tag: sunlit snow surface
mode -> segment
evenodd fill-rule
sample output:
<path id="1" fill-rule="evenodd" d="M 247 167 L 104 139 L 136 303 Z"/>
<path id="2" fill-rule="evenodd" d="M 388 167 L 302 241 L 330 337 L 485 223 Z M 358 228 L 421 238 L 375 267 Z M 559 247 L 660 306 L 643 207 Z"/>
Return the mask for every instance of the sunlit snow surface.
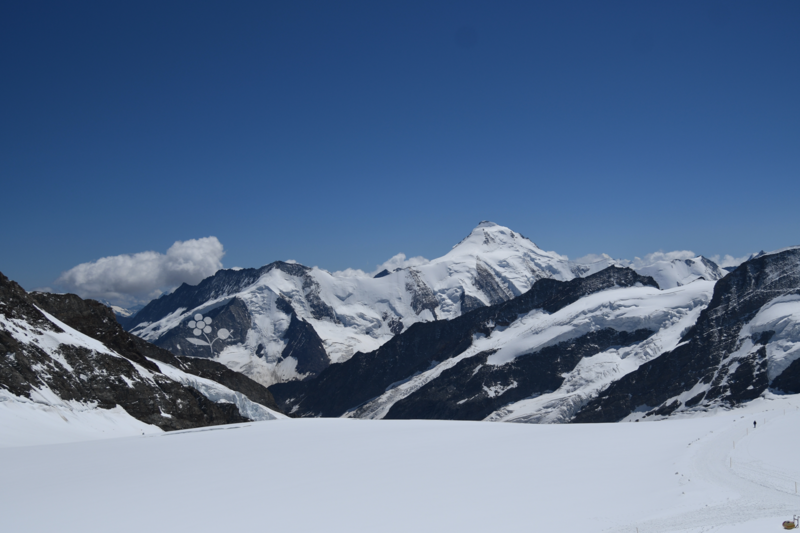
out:
<path id="1" fill-rule="evenodd" d="M 202 532 L 269 531 L 292 532 L 459 532 L 516 531 L 603 532 L 730 532 L 781 531 L 780 523 L 800 511 L 794 484 L 800 477 L 797 444 L 800 439 L 800 395 L 755 401 L 743 408 L 704 417 L 656 422 L 573 425 L 538 425 L 432 421 L 372 421 L 337 419 L 292 419 L 78 443 L 0 449 L 0 506 L 3 531 L 128 532 Z"/>

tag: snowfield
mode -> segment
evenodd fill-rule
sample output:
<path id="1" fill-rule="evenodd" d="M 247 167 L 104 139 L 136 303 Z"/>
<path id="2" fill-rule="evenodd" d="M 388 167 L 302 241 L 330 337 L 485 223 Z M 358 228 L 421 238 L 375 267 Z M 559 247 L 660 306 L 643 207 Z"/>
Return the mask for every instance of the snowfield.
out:
<path id="1" fill-rule="evenodd" d="M 797 445 L 800 438 L 800 396 L 767 396 L 739 409 L 690 418 L 654 422 L 576 425 L 498 424 L 482 422 L 402 421 L 331 419 L 288 419 L 64 444 L 0 448 L 0 507 L 4 531 L 139 532 L 143 531 L 422 532 L 550 531 L 571 532 L 718 532 L 781 531 L 781 522 L 800 512 L 800 496 L 794 491 L 800 475 Z M 71 418 L 65 425 L 81 423 Z"/>

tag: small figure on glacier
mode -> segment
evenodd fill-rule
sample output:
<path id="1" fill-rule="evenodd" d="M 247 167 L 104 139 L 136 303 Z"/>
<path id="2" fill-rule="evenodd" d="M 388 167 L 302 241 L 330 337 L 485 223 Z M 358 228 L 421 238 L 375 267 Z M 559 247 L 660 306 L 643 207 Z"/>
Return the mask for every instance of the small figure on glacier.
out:
<path id="1" fill-rule="evenodd" d="M 756 424 L 757 424 L 755 420 L 753 423 L 754 429 L 756 428 Z"/>

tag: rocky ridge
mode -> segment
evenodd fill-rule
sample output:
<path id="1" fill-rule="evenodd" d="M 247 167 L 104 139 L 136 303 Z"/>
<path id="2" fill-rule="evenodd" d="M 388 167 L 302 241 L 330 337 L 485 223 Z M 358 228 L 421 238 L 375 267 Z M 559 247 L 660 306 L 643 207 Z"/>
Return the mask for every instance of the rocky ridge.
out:
<path id="1" fill-rule="evenodd" d="M 633 417 L 663 416 L 718 406 L 734 406 L 761 396 L 772 386 L 776 392 L 800 392 L 800 276 L 800 247 L 774 253 L 761 255 L 744 263 L 716 283 L 711 301 L 675 349 L 643 365 L 636 371 L 613 383 L 575 417 L 574 422 L 608 422 Z"/>
<path id="2" fill-rule="evenodd" d="M 0 273 L 0 387 L 4 401 L 24 401 L 66 409 L 112 409 L 119 406 L 136 419 L 166 430 L 182 429 L 277 417 L 274 400 L 264 387 L 212 361 L 179 358 L 124 331 L 116 321 L 112 310 L 98 302 L 83 300 L 74 295 L 30 294 Z"/>

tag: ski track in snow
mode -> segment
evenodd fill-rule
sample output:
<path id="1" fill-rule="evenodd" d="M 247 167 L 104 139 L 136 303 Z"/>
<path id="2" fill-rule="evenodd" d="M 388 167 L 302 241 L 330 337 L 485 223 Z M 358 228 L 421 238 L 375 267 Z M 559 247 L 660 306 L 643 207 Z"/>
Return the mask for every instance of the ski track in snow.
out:
<path id="1" fill-rule="evenodd" d="M 695 445 L 692 453 L 676 466 L 678 472 L 687 472 L 684 477 L 696 480 L 687 482 L 713 485 L 730 494 L 723 501 L 678 513 L 633 523 L 620 527 L 603 530 L 609 533 L 646 533 L 728 531 L 739 530 L 754 531 L 752 522 L 773 518 L 762 522 L 778 525 L 800 511 L 800 496 L 796 491 L 800 476 L 800 462 L 778 465 L 763 453 L 765 447 L 796 447 L 797 432 L 790 431 L 785 419 L 775 420 L 779 417 L 790 417 L 794 426 L 800 423 L 800 411 L 790 405 L 785 415 L 783 408 L 740 415 L 741 410 L 731 411 L 735 422 L 728 428 L 716 432 L 712 431 L 691 444 Z M 754 420 L 759 424 L 755 429 L 749 423 Z M 777 456 L 785 458 L 785 453 Z"/>

